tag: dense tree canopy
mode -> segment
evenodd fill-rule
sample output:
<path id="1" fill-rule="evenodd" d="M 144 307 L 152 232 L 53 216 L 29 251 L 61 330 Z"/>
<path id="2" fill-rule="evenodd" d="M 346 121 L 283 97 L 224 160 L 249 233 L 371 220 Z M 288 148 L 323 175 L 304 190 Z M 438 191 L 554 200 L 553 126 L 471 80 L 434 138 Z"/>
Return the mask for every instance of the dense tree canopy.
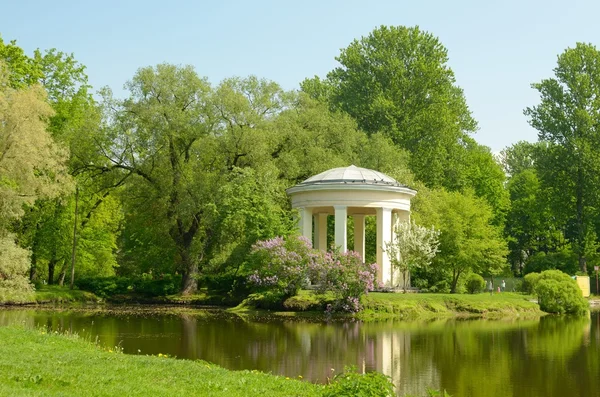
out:
<path id="1" fill-rule="evenodd" d="M 450 291 L 455 293 L 461 277 L 471 272 L 490 275 L 500 273 L 506 265 L 506 242 L 502 237 L 499 228 L 491 224 L 493 214 L 491 208 L 483 200 L 479 199 L 468 193 L 450 192 L 443 190 L 424 191 L 416 204 L 415 215 L 416 220 L 427 227 L 432 226 L 440 231 L 439 242 L 439 252 L 433 260 L 433 266 L 435 273 L 446 273 L 450 282 Z"/>
<path id="2" fill-rule="evenodd" d="M 530 117 L 530 124 L 539 131 L 539 140 L 546 142 L 547 146 L 538 168 L 541 179 L 546 187 L 561 198 L 552 202 L 554 211 L 565 217 L 566 224 L 565 233 L 579 259 L 580 271 L 587 273 L 587 258 L 595 250 L 597 213 L 599 206 L 597 191 L 600 184 L 600 153 L 598 149 L 600 142 L 599 120 L 600 115 L 600 52 L 592 45 L 578 43 L 575 48 L 569 48 L 558 57 L 558 64 L 554 70 L 555 78 L 549 78 L 532 85 L 540 94 L 541 102 L 537 105 L 526 109 L 525 114 Z"/>
<path id="3" fill-rule="evenodd" d="M 33 205 L 36 199 L 56 197 L 71 190 L 72 186 L 67 170 L 67 151 L 55 143 L 46 128 L 48 119 L 52 114 L 52 108 L 47 104 L 45 90 L 37 84 L 30 87 L 13 88 L 9 83 L 9 77 L 14 74 L 6 63 L 0 60 L 0 246 L 0 295 L 4 295 L 6 290 L 27 291 L 28 285 L 24 274 L 29 267 L 29 252 L 16 245 L 15 236 L 11 231 L 13 223 L 23 216 L 25 205 Z"/>
<path id="4" fill-rule="evenodd" d="M 253 76 L 227 78 L 213 86 L 190 66 L 163 64 L 140 68 L 126 85 L 126 97 L 117 99 L 106 87 L 94 98 L 83 66 L 70 54 L 54 49 L 27 54 L 14 42 L 0 41 L 0 269 L 0 282 L 29 292 L 26 274 L 34 282 L 62 283 L 74 264 L 75 278 L 121 277 L 182 280 L 181 293 L 194 293 L 199 285 L 233 286 L 255 242 L 293 234 L 296 225 L 285 189 L 329 168 L 354 165 L 379 170 L 420 191 L 414 202 L 414 229 L 439 228 L 439 251 L 434 258 L 399 267 L 410 272 L 413 283 L 422 289 L 458 292 L 465 277 L 473 272 L 488 276 L 512 270 L 516 275 L 553 268 L 569 272 L 585 272 L 598 261 L 599 205 L 595 192 L 600 187 L 598 147 L 600 56 L 594 46 L 579 44 L 560 55 L 554 77 L 533 85 L 542 96 L 539 104 L 525 110 L 532 124 L 539 132 L 539 143 L 519 142 L 496 155 L 475 140 L 477 126 L 448 62 L 448 52 L 437 37 L 416 27 L 381 27 L 347 45 L 336 58 L 340 64 L 323 78 L 315 77 L 302 82 L 299 91 L 285 91 L 275 82 Z M 375 253 L 375 222 L 366 219 L 366 256 L 369 260 Z M 352 222 L 349 218 L 349 244 L 353 238 Z"/>

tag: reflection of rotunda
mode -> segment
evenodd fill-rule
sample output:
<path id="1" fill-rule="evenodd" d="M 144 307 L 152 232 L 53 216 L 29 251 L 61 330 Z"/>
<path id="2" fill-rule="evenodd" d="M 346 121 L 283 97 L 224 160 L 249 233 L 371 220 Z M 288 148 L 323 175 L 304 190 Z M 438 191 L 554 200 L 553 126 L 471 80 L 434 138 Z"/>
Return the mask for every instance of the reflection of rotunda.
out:
<path id="1" fill-rule="evenodd" d="M 347 216 L 354 216 L 354 248 L 364 259 L 365 251 L 365 216 L 376 216 L 377 229 L 376 259 L 379 268 L 378 278 L 385 286 L 398 285 L 393 275 L 389 257 L 385 249 L 387 244 L 393 241 L 397 222 L 408 221 L 410 217 L 410 200 L 417 192 L 380 172 L 352 165 L 348 167 L 334 168 L 314 176 L 287 190 L 292 202 L 292 208 L 299 209 L 299 230 L 302 235 L 312 240 L 316 248 L 327 251 L 327 215 L 335 216 L 335 245 L 344 253 L 347 249 Z M 313 222 L 314 224 L 314 240 L 313 237 Z"/>

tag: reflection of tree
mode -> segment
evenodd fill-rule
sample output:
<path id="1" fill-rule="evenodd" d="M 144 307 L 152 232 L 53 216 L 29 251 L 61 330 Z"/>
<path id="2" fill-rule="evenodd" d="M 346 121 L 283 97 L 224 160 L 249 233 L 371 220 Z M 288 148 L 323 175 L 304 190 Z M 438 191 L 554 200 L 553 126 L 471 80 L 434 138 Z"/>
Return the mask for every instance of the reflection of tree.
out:
<path id="1" fill-rule="evenodd" d="M 564 361 L 569 360 L 572 356 L 582 345 L 584 332 L 589 328 L 590 319 L 586 317 L 581 317 L 573 318 L 561 316 L 547 316 L 540 319 L 539 325 L 535 331 L 528 334 L 526 349 L 529 354 L 533 356 L 538 356 L 550 360 L 557 360 Z"/>

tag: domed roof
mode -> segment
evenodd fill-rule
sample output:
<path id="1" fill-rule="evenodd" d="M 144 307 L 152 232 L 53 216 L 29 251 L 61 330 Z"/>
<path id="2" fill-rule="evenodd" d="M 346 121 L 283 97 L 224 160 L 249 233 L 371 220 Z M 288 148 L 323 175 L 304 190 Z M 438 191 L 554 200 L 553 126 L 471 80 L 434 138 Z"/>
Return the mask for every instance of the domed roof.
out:
<path id="1" fill-rule="evenodd" d="M 368 185 L 383 186 L 406 187 L 394 179 L 387 175 L 374 170 L 352 166 L 335 168 L 325 171 L 317 175 L 310 177 L 296 186 L 320 185 L 343 184 Z"/>

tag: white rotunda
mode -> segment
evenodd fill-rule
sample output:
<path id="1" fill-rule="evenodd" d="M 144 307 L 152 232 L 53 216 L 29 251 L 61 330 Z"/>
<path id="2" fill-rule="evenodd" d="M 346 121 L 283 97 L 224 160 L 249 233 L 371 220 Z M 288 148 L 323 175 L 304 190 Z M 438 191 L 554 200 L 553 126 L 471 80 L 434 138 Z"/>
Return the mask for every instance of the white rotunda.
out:
<path id="1" fill-rule="evenodd" d="M 379 171 L 352 166 L 331 169 L 309 178 L 297 185 L 286 190 L 291 199 L 292 207 L 299 211 L 299 230 L 302 235 L 310 239 L 315 247 L 322 250 L 327 250 L 327 217 L 332 214 L 335 218 L 335 233 L 334 244 L 344 253 L 347 249 L 347 217 L 351 215 L 354 219 L 354 248 L 364 259 L 365 253 L 365 216 L 376 216 L 377 231 L 376 254 L 378 269 L 378 280 L 388 287 L 397 286 L 400 280 L 394 274 L 386 248 L 387 244 L 393 241 L 397 222 L 407 222 L 410 218 L 410 200 L 417 192 Z"/>

